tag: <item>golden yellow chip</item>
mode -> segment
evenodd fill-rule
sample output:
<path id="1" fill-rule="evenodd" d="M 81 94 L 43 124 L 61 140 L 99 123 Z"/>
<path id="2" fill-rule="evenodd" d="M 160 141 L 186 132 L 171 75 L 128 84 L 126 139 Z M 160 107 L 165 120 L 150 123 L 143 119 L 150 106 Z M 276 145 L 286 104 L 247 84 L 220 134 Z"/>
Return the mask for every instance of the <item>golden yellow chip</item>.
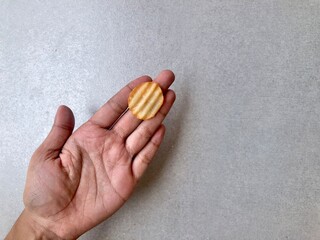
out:
<path id="1" fill-rule="evenodd" d="M 145 82 L 140 84 L 132 90 L 129 96 L 128 101 L 128 106 L 133 115 L 142 120 L 146 120 L 154 117 L 161 107 L 163 103 L 164 99 L 162 91 L 159 85 L 155 82 Z"/>

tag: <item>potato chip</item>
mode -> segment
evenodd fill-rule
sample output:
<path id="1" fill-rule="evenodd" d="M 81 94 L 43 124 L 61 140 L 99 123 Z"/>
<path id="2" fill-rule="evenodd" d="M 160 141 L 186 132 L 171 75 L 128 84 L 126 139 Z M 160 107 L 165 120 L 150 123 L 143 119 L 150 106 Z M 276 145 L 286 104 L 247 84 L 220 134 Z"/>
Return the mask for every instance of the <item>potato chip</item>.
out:
<path id="1" fill-rule="evenodd" d="M 161 107 L 164 101 L 164 97 L 161 89 L 159 85 L 155 82 L 145 82 L 140 84 L 132 90 L 129 96 L 128 101 L 128 106 L 133 115 L 142 120 L 146 120 L 154 117 Z"/>

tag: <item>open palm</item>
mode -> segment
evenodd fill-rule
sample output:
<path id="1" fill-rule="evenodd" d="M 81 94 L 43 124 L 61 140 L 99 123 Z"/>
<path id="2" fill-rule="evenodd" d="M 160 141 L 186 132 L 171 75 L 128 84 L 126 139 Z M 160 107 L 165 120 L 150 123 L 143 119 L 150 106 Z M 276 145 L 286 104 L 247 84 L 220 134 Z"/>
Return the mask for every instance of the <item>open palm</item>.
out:
<path id="1" fill-rule="evenodd" d="M 170 71 L 163 71 L 154 81 L 158 82 L 165 95 L 164 103 L 160 110 L 154 118 L 146 121 L 142 121 L 134 117 L 130 111 L 124 112 L 127 108 L 127 101 L 130 91 L 141 82 L 151 81 L 150 77 L 144 76 L 131 82 L 105 104 L 85 123 L 73 133 L 74 118 L 70 109 L 65 106 L 58 108 L 53 127 L 47 138 L 35 152 L 31 160 L 28 171 L 27 180 L 24 196 L 25 210 L 38 224 L 64 239 L 74 239 L 110 216 L 122 206 L 131 194 L 137 182 L 144 172 L 157 150 L 163 138 L 165 130 L 162 122 L 175 100 L 175 93 L 167 88 L 174 82 L 174 74 Z"/>

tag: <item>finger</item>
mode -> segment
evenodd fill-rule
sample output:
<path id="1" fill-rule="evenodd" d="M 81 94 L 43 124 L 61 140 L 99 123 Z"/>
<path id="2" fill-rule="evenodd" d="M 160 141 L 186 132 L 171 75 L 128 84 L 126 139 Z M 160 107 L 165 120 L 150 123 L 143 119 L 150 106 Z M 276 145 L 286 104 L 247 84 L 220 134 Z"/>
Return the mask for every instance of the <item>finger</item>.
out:
<path id="1" fill-rule="evenodd" d="M 147 168 L 157 151 L 163 139 L 165 133 L 165 129 L 164 125 L 161 125 L 152 137 L 150 141 L 148 143 L 140 152 L 135 158 L 133 162 L 132 169 L 133 175 L 137 180 L 140 179 L 143 174 Z"/>
<path id="2" fill-rule="evenodd" d="M 55 116 L 54 123 L 50 132 L 44 141 L 38 149 L 38 153 L 45 155 L 44 159 L 51 158 L 57 158 L 62 148 L 67 140 L 73 132 L 75 122 L 73 113 L 72 113 L 71 109 L 63 105 L 59 107 Z"/>
<path id="3" fill-rule="evenodd" d="M 160 74 L 153 80 L 156 82 L 160 85 L 164 93 L 166 93 L 167 89 L 171 86 L 175 79 L 175 77 L 174 73 L 170 70 L 164 70 L 160 72 Z"/>
<path id="4" fill-rule="evenodd" d="M 164 102 L 164 104 L 154 118 L 145 121 L 140 124 L 132 133 L 127 139 L 126 142 L 126 147 L 131 155 L 133 156 L 137 154 L 150 140 L 159 127 L 166 116 L 170 110 L 175 100 L 175 95 L 174 91 L 170 90 L 169 90 L 166 95 Z"/>
<path id="5" fill-rule="evenodd" d="M 103 128 L 107 128 L 112 126 L 115 121 L 120 117 L 127 108 L 128 105 L 127 100 L 128 102 L 128 97 L 133 88 L 137 86 L 139 84 L 143 82 L 152 81 L 152 79 L 148 76 L 142 76 L 132 81 L 123 88 L 115 95 L 109 100 L 88 120 L 99 126 Z"/>
<path id="6" fill-rule="evenodd" d="M 129 111 L 123 115 L 115 125 L 113 129 L 119 135 L 124 138 L 125 138 L 134 131 L 137 127 L 142 121 L 136 117 L 130 112 L 132 111 Z M 163 70 L 157 77 L 153 82 L 157 82 L 160 86 L 165 95 L 167 91 L 170 86 L 174 81 L 175 77 L 173 72 L 169 70 Z"/>

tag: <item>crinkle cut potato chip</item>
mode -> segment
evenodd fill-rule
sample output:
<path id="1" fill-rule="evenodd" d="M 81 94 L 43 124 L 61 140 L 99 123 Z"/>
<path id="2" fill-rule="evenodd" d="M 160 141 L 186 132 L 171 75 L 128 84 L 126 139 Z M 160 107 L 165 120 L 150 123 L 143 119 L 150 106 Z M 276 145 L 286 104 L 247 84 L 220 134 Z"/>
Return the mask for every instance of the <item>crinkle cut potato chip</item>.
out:
<path id="1" fill-rule="evenodd" d="M 128 107 L 132 114 L 138 118 L 138 119 L 145 120 L 149 119 L 155 116 L 163 104 L 164 98 L 162 91 L 159 85 L 155 82 L 144 82 L 135 87 L 131 92 L 128 99 Z"/>

